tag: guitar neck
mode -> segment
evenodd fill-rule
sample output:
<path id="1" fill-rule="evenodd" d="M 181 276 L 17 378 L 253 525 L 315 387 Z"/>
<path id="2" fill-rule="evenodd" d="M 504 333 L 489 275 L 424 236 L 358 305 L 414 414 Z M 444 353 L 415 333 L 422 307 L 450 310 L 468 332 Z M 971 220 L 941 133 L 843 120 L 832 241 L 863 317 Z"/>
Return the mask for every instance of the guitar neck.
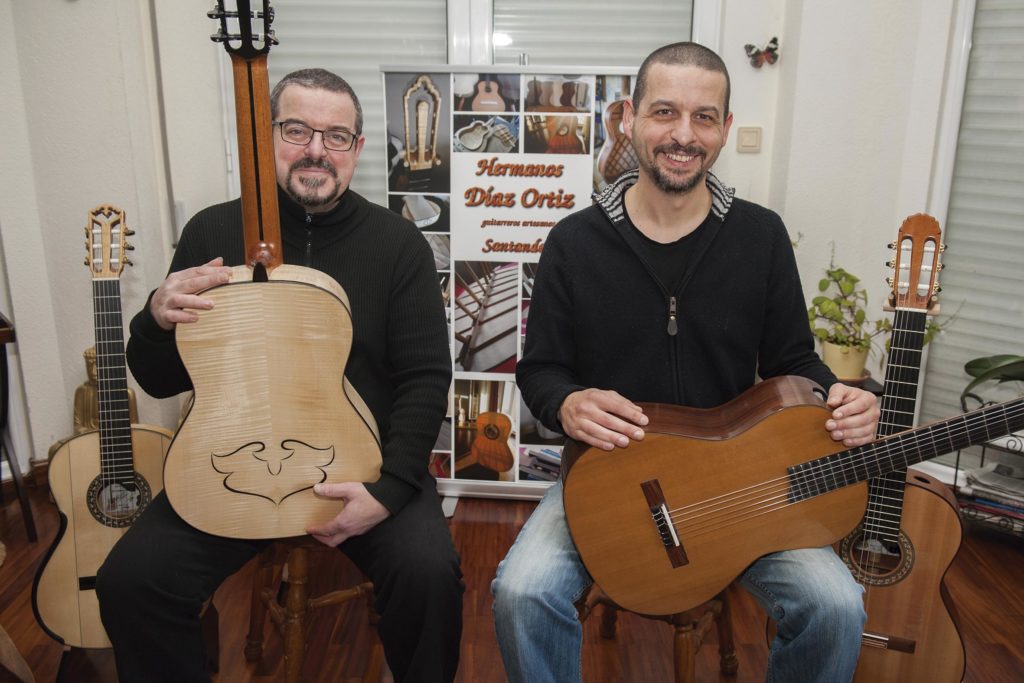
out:
<path id="1" fill-rule="evenodd" d="M 908 431 L 904 431 L 870 443 L 787 468 L 790 488 L 789 500 L 794 503 L 874 478 L 880 477 L 934 457 L 979 444 L 1024 428 L 1024 397 L 1013 400 Z"/>
<path id="2" fill-rule="evenodd" d="M 100 466 L 103 479 L 126 483 L 134 482 L 135 474 L 132 443 L 132 435 L 123 334 L 119 279 L 114 278 L 93 280 L 94 317 L 100 443 Z"/>
<path id="3" fill-rule="evenodd" d="M 888 436 L 907 430 L 913 426 L 926 320 L 927 315 L 924 311 L 897 309 L 894 316 L 890 350 L 887 362 L 883 396 L 881 400 L 878 436 Z M 896 543 L 899 537 L 905 489 L 906 468 L 896 468 L 892 472 L 869 481 L 869 494 L 863 526 L 866 533 L 890 543 Z"/>
<path id="4" fill-rule="evenodd" d="M 280 229 L 270 101 L 267 55 L 263 53 L 249 58 L 236 54 L 231 55 L 233 75 L 238 143 L 245 252 L 248 265 L 262 264 L 268 271 L 282 263 Z"/>

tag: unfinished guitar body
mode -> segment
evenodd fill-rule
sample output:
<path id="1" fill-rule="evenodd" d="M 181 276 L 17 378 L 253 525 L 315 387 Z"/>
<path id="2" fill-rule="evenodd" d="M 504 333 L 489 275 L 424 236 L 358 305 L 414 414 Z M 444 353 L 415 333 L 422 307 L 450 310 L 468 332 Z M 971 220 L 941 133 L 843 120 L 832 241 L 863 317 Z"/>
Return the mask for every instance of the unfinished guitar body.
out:
<path id="1" fill-rule="evenodd" d="M 370 410 L 343 376 L 352 342 L 351 317 L 347 297 L 339 285 L 322 271 L 283 264 L 271 271 L 269 282 L 253 282 L 249 267 L 235 267 L 230 283 L 202 293 L 216 304 L 212 310 L 200 311 L 197 323 L 178 325 L 176 335 L 179 352 L 195 386 L 195 401 L 171 445 L 163 475 L 171 506 L 191 525 L 210 534 L 240 538 L 277 538 L 303 535 L 308 526 L 331 520 L 343 507 L 342 501 L 316 496 L 311 489 L 318 482 L 370 482 L 379 478 L 381 459 L 379 435 Z"/>

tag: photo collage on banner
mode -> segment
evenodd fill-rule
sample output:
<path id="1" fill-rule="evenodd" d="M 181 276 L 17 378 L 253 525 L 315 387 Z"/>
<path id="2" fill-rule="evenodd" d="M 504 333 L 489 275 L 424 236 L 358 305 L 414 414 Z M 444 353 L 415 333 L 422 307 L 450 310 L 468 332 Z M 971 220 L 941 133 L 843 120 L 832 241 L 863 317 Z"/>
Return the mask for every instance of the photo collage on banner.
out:
<path id="1" fill-rule="evenodd" d="M 422 71 L 384 70 L 388 168 L 388 206 L 418 226 L 433 250 L 439 285 L 446 307 L 454 377 L 447 415 L 430 458 L 430 471 L 440 481 L 515 483 L 550 484 L 559 474 L 564 436 L 539 424 L 521 399 L 515 383 L 515 366 L 522 353 L 534 279 L 547 233 L 560 219 L 591 204 L 593 193 L 636 165 L 636 156 L 621 127 L 622 105 L 634 81 L 631 75 L 561 73 L 544 66 L 543 72 L 509 71 L 494 73 L 470 72 L 467 67 L 432 67 Z"/>

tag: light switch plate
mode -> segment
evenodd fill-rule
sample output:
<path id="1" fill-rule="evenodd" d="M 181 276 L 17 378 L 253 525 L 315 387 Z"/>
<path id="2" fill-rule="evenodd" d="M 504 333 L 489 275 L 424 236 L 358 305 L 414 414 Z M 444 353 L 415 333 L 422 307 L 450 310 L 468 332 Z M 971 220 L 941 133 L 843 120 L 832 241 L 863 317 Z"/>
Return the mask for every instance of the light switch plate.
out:
<path id="1" fill-rule="evenodd" d="M 758 153 L 761 149 L 761 145 L 762 127 L 739 127 L 737 130 L 737 151 L 741 153 Z"/>

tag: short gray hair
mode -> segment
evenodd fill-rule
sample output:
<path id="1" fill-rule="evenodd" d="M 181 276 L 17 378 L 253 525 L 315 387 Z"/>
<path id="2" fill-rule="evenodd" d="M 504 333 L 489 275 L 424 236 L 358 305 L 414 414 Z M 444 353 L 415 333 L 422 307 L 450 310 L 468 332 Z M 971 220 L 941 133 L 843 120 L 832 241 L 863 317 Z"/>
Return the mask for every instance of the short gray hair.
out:
<path id="1" fill-rule="evenodd" d="M 310 68 L 295 71 L 288 74 L 281 79 L 274 88 L 270 96 L 271 112 L 272 119 L 276 120 L 279 112 L 279 101 L 282 93 L 288 85 L 296 85 L 308 88 L 340 93 L 348 95 L 353 102 L 356 112 L 355 133 L 361 136 L 363 124 L 363 114 L 360 102 L 356 94 L 347 81 L 335 74 L 322 68 Z"/>

